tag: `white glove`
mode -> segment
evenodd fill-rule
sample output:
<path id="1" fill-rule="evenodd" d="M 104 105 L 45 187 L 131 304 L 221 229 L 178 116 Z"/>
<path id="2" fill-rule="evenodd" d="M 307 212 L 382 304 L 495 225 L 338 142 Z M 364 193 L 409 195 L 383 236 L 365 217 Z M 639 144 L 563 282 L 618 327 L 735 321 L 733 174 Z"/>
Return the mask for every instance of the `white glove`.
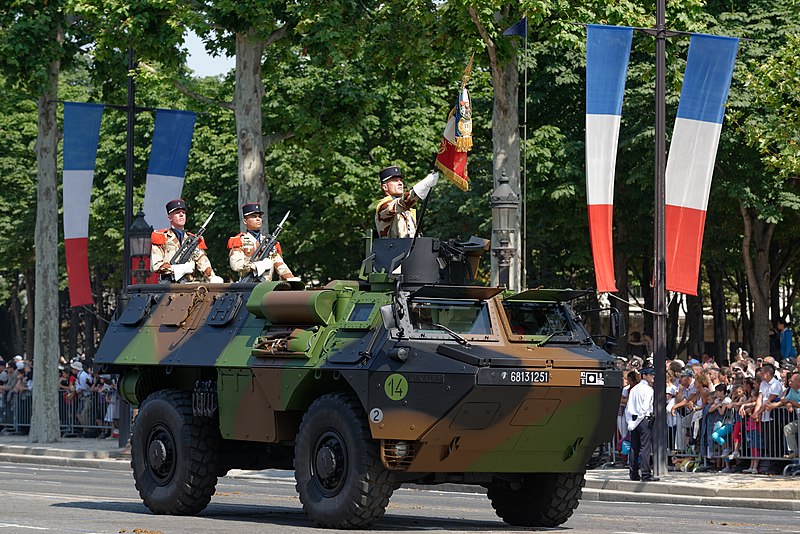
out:
<path id="1" fill-rule="evenodd" d="M 254 266 L 256 270 L 255 272 L 257 277 L 261 276 L 267 271 L 272 269 L 273 265 L 273 259 L 267 258 L 253 263 L 253 267 Z"/>
<path id="2" fill-rule="evenodd" d="M 222 277 L 215 275 L 213 275 L 209 277 L 209 283 L 224 283 L 224 281 Z"/>
<path id="3" fill-rule="evenodd" d="M 631 420 L 627 422 L 627 427 L 628 431 L 632 431 L 638 426 L 636 422 L 637 421 L 632 420 Z"/>
<path id="4" fill-rule="evenodd" d="M 439 175 L 438 171 L 430 174 L 416 184 L 412 188 L 415 193 L 419 198 L 424 200 L 427 196 L 432 188 L 438 183 Z"/>
<path id="5" fill-rule="evenodd" d="M 177 264 L 171 265 L 171 268 L 175 282 L 178 282 L 185 276 L 192 273 L 195 269 L 195 261 L 189 261 L 182 264 Z"/>

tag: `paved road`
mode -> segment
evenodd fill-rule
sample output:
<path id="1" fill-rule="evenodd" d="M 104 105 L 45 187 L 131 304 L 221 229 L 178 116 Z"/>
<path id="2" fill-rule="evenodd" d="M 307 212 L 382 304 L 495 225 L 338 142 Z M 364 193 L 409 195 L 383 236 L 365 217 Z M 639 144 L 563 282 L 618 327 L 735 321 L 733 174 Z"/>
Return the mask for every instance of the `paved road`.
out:
<path id="1" fill-rule="evenodd" d="M 199 517 L 154 516 L 141 503 L 129 473 L 96 469 L 38 467 L 32 465 L 0 463 L 0 534 L 48 532 L 69 533 L 193 534 L 198 533 L 268 533 L 331 532 L 316 528 L 303 513 L 292 481 L 278 482 L 253 479 L 222 479 L 210 506 Z M 798 532 L 800 513 L 696 506 L 616 503 L 583 501 L 564 529 L 576 533 L 614 532 L 618 533 L 745 532 Z M 399 489 L 395 492 L 385 517 L 373 527 L 372 532 L 516 532 L 496 517 L 485 495 Z"/>

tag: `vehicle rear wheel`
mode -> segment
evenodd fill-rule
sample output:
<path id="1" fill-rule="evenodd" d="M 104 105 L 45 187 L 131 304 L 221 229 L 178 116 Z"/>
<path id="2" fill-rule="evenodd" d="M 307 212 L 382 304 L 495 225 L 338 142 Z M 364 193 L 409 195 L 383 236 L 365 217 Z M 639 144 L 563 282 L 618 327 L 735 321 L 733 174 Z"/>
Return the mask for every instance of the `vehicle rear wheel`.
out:
<path id="1" fill-rule="evenodd" d="M 319 526 L 327 528 L 366 528 L 383 515 L 394 488 L 393 474 L 383 466 L 380 459 L 378 443 L 371 438 L 366 418 L 360 405 L 355 397 L 341 394 L 329 394 L 319 398 L 311 405 L 302 420 L 296 441 L 294 464 L 297 490 L 305 511 Z"/>
<path id="2" fill-rule="evenodd" d="M 218 427 L 214 420 L 193 415 L 191 393 L 177 390 L 162 390 L 152 394 L 144 401 L 135 420 L 131 446 L 131 461 L 136 487 L 146 507 L 156 514 L 193 515 L 203 510 L 209 503 L 217 482 L 219 448 L 221 443 Z"/>
<path id="3" fill-rule="evenodd" d="M 584 473 L 541 473 L 529 477 L 520 484 L 496 483 L 489 485 L 487 494 L 497 515 L 507 523 L 514 526 L 539 527 L 555 527 L 567 521 L 579 504 L 584 483 Z"/>

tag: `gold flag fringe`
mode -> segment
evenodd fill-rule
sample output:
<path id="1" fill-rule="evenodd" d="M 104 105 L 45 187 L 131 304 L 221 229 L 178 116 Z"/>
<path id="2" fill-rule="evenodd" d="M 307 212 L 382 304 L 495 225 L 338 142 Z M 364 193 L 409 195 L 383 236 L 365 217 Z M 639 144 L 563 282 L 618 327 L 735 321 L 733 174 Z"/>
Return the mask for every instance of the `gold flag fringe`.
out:
<path id="1" fill-rule="evenodd" d="M 472 136 L 468 137 L 456 137 L 455 142 L 455 147 L 458 152 L 467 152 L 471 150 L 473 145 Z"/>
<path id="2" fill-rule="evenodd" d="M 438 161 L 436 161 L 435 165 L 454 185 L 460 189 L 465 192 L 469 190 L 469 182 L 449 169 Z"/>

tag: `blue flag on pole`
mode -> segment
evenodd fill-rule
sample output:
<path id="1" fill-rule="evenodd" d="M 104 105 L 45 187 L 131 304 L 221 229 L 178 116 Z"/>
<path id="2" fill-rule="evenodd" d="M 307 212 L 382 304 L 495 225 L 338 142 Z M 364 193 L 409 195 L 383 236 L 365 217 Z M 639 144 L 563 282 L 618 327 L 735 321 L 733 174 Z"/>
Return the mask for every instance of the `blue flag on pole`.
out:
<path id="1" fill-rule="evenodd" d="M 524 16 L 520 21 L 503 32 L 503 36 L 512 36 L 517 35 L 523 37 L 527 37 L 527 16 Z"/>

